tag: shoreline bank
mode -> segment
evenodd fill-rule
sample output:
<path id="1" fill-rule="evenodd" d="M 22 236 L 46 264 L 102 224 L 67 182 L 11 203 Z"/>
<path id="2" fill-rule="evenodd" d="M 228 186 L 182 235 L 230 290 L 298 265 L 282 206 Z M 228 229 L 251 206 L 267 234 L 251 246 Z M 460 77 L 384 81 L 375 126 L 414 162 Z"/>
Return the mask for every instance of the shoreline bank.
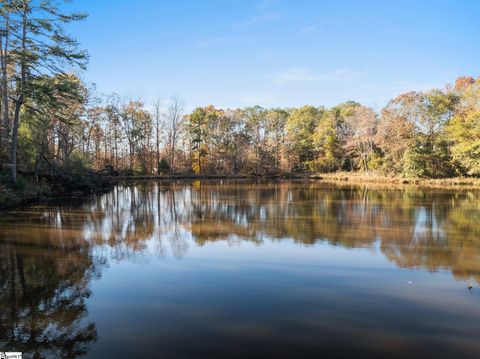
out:
<path id="1" fill-rule="evenodd" d="M 17 188 L 0 183 L 0 211 L 10 211 L 42 204 L 47 204 L 68 199 L 80 199 L 85 198 L 94 194 L 99 194 L 107 192 L 115 185 L 115 182 L 107 179 L 106 177 L 96 175 L 88 180 L 76 182 L 74 181 L 68 182 L 56 177 L 47 181 L 44 177 L 40 182 L 29 177 L 22 177 L 21 184 Z"/>
<path id="2" fill-rule="evenodd" d="M 335 183 L 359 185 L 366 184 L 372 184 L 386 186 L 392 186 L 403 187 L 412 186 L 422 188 L 436 188 L 440 189 L 444 188 L 473 189 L 480 189 L 480 178 L 457 177 L 432 179 L 433 178 L 411 178 L 396 176 L 389 176 L 374 174 L 353 173 L 343 172 L 336 172 L 338 173 L 317 174 L 313 174 L 309 176 L 310 179 L 319 180 L 324 182 Z"/>
<path id="3" fill-rule="evenodd" d="M 108 179 L 114 182 L 127 181 L 137 181 L 156 180 L 160 181 L 187 180 L 267 180 L 304 180 L 319 181 L 331 183 L 360 185 L 365 184 L 392 185 L 397 186 L 413 186 L 424 187 L 447 188 L 453 187 L 464 188 L 476 188 L 480 189 L 480 178 L 475 178 L 459 177 L 435 179 L 427 178 L 410 178 L 395 176 L 389 176 L 374 174 L 353 173 L 345 172 L 337 172 L 335 173 L 317 173 L 293 175 L 289 174 L 261 175 L 163 175 L 139 176 L 107 176 Z"/>
<path id="4" fill-rule="evenodd" d="M 342 172 L 335 173 L 322 173 L 295 175 L 289 174 L 261 175 L 180 175 L 124 176 L 101 176 L 103 183 L 96 188 L 82 189 L 75 188 L 66 190 L 59 190 L 55 184 L 44 182 L 37 182 L 29 181 L 23 191 L 17 190 L 0 185 L 0 211 L 6 211 L 24 208 L 44 203 L 50 203 L 67 198 L 78 199 L 84 198 L 94 194 L 104 193 L 120 182 L 152 181 L 193 181 L 197 180 L 266 181 L 287 180 L 298 181 L 311 181 L 344 186 L 348 185 L 359 186 L 371 185 L 383 188 L 405 188 L 409 187 L 462 190 L 480 190 L 480 179 L 460 177 L 439 179 L 417 178 L 406 178 L 393 176 L 389 177 L 384 175 Z"/>

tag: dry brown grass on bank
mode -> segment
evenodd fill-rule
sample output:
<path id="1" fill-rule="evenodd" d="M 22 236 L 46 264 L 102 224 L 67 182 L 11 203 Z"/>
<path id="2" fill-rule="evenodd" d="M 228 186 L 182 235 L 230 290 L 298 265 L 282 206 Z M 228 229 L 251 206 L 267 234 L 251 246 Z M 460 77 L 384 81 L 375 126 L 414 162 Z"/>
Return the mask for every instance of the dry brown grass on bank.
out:
<path id="1" fill-rule="evenodd" d="M 327 182 L 335 182 L 350 183 L 354 184 L 367 183 L 389 185 L 412 185 L 426 187 L 457 187 L 480 188 L 480 179 L 474 178 L 459 177 L 442 179 L 411 178 L 407 178 L 399 176 L 388 176 L 376 173 L 369 173 L 338 172 L 334 173 L 324 173 L 314 174 L 309 177 L 312 179 L 318 179 Z"/>
<path id="2" fill-rule="evenodd" d="M 480 178 L 474 178 L 460 177 L 441 179 L 413 178 L 408 178 L 394 175 L 389 176 L 378 173 L 346 172 L 336 172 L 334 173 L 297 174 L 293 174 L 247 175 L 194 175 L 188 174 L 164 175 L 124 176 L 108 177 L 113 181 L 139 181 L 148 180 L 171 181 L 206 180 L 275 180 L 312 180 L 341 185 L 346 185 L 350 184 L 354 185 L 369 184 L 385 187 L 397 187 L 412 186 L 436 188 L 445 188 L 480 189 Z"/>

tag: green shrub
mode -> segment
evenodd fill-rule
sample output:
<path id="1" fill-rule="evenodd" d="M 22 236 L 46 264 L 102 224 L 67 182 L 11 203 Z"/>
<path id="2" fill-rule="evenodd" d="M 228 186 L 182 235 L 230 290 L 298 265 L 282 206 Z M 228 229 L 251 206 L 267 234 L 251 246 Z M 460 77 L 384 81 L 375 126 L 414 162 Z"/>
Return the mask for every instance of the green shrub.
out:
<path id="1" fill-rule="evenodd" d="M 14 190 L 22 192 L 24 191 L 28 184 L 26 180 L 23 176 L 19 175 L 17 175 L 17 183 L 14 185 L 12 185 L 10 174 L 10 170 L 8 169 L 2 169 L 0 172 L 0 184 L 8 188 L 9 187 Z"/>
<path id="2" fill-rule="evenodd" d="M 418 147 L 414 147 L 407 150 L 404 155 L 403 175 L 407 177 L 421 177 L 425 176 L 426 172 L 425 163 L 423 155 Z"/>
<path id="3" fill-rule="evenodd" d="M 370 155 L 368 159 L 368 168 L 371 170 L 378 170 L 382 168 L 383 164 L 383 158 L 381 154 L 378 152 L 376 151 L 371 154 Z"/>
<path id="4" fill-rule="evenodd" d="M 162 158 L 159 163 L 158 166 L 158 173 L 160 174 L 164 174 L 169 172 L 170 170 L 170 166 L 166 159 L 164 158 Z"/>
<path id="5" fill-rule="evenodd" d="M 15 189 L 20 192 L 24 192 L 25 188 L 26 188 L 28 183 L 26 179 L 22 176 L 21 175 L 17 175 L 17 180 L 15 185 L 14 186 Z"/>
<path id="6" fill-rule="evenodd" d="M 62 167 L 62 170 L 74 176 L 84 176 L 89 174 L 90 170 L 89 162 L 84 155 L 78 152 L 73 152 L 65 162 Z"/>
<path id="7" fill-rule="evenodd" d="M 7 186 L 11 184 L 10 177 L 10 172 L 8 169 L 4 168 L 2 169 L 0 169 L 0 184 L 4 185 L 8 185 Z"/>
<path id="8" fill-rule="evenodd" d="M 16 202 L 16 197 L 14 191 L 13 192 L 11 188 L 2 184 L 0 184 L 0 209 L 12 204 Z"/>

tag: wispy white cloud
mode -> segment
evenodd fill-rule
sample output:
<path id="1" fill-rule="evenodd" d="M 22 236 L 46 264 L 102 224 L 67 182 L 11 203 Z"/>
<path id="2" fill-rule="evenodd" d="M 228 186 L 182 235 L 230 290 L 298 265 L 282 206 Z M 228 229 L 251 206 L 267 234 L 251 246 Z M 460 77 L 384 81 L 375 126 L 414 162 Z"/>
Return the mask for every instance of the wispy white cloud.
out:
<path id="1" fill-rule="evenodd" d="M 305 27 L 300 29 L 299 32 L 300 33 L 309 33 L 313 32 L 318 29 L 314 26 L 307 26 Z"/>
<path id="2" fill-rule="evenodd" d="M 222 37 L 213 37 L 211 38 L 201 39 L 197 39 L 193 46 L 196 48 L 203 48 L 208 47 L 208 46 L 217 44 L 222 43 L 226 41 L 226 39 Z"/>
<path id="3" fill-rule="evenodd" d="M 281 13 L 276 11 L 272 11 L 266 13 L 250 17 L 249 19 L 235 23 L 234 25 L 237 27 L 248 27 L 256 25 L 260 23 L 262 23 L 274 21 L 282 18 L 283 17 Z"/>
<path id="4" fill-rule="evenodd" d="M 272 79 L 274 84 L 281 85 L 293 83 L 310 83 L 325 80 L 341 81 L 350 80 L 362 76 L 364 76 L 369 72 L 365 71 L 355 71 L 348 69 L 340 69 L 325 73 L 317 73 L 301 67 L 292 67 L 281 72 L 268 76 Z"/>

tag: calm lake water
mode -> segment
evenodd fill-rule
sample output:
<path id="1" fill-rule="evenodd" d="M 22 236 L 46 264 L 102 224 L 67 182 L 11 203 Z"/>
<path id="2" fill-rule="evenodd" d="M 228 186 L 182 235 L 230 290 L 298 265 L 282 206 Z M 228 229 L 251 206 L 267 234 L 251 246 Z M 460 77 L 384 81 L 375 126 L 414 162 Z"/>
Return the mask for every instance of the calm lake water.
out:
<path id="1" fill-rule="evenodd" d="M 0 214 L 0 351 L 22 351 L 25 358 L 253 358 L 480 358 L 480 235 L 480 191 L 421 190 L 413 188 L 340 187 L 314 182 L 247 183 L 243 182 L 197 182 L 170 184 L 147 182 L 134 185 L 119 185 L 109 193 L 84 202 L 42 207 Z"/>

